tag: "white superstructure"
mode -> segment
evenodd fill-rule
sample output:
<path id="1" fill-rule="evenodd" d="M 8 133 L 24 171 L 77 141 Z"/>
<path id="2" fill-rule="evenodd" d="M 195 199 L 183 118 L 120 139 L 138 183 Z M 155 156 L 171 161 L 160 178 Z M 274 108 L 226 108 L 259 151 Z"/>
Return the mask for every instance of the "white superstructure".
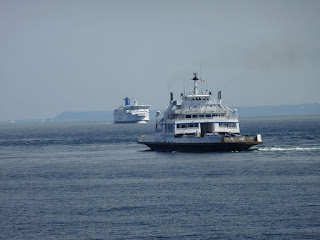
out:
<path id="1" fill-rule="evenodd" d="M 127 96 L 124 100 L 125 100 L 125 105 L 118 108 L 114 110 L 114 123 L 145 123 L 149 121 L 149 107 L 152 105 L 138 105 L 138 102 L 139 101 L 135 100 L 133 105 L 130 104 L 130 100 Z"/>
<path id="2" fill-rule="evenodd" d="M 228 108 L 222 104 L 221 91 L 219 91 L 217 100 L 212 99 L 211 92 L 199 93 L 197 81 L 199 80 L 194 72 L 194 88 L 192 93 L 181 93 L 180 99 L 176 101 L 173 100 L 173 95 L 171 92 L 169 107 L 163 113 L 162 118 L 157 119 L 155 133 L 153 137 L 140 136 L 138 142 L 146 145 L 155 150 L 213 151 L 245 150 L 254 145 L 262 143 L 260 134 L 254 137 L 246 137 L 240 135 L 240 131 L 237 110 Z"/>

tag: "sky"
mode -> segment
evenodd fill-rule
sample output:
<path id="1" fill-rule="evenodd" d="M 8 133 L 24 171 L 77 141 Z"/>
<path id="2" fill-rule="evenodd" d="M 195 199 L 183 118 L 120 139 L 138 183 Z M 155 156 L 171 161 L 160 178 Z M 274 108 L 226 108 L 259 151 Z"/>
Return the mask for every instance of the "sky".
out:
<path id="1" fill-rule="evenodd" d="M 205 82 L 199 88 L 203 90 L 210 90 L 216 97 L 216 92 L 221 90 L 224 104 L 231 106 L 257 106 L 291 104 L 320 103 L 320 1 L 314 0 L 135 0 L 0 0 L 0 121 L 14 120 L 41 119 L 52 117 L 66 111 L 98 111 L 111 110 L 122 105 L 126 96 L 132 99 L 137 98 L 140 104 L 152 104 L 151 109 L 161 110 L 169 104 L 170 91 L 176 99 L 184 89 L 192 90 L 192 73 L 197 71 Z"/>

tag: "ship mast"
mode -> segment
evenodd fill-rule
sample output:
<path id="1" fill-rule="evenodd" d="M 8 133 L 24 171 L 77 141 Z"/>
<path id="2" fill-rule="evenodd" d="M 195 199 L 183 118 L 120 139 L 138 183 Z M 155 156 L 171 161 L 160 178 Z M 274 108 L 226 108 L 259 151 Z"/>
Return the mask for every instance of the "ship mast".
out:
<path id="1" fill-rule="evenodd" d="M 198 95 L 198 87 L 197 82 L 199 79 L 197 77 L 197 73 L 192 73 L 194 74 L 194 78 L 192 79 L 194 82 L 194 95 Z"/>

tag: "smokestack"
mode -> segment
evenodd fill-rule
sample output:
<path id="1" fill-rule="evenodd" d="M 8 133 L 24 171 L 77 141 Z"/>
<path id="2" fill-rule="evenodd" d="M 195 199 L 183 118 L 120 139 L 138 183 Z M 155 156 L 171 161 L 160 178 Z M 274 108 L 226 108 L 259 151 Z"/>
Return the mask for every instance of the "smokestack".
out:
<path id="1" fill-rule="evenodd" d="M 218 91 L 218 100 L 221 100 L 221 91 Z"/>
<path id="2" fill-rule="evenodd" d="M 173 92 L 170 92 L 170 100 L 172 103 L 173 99 Z"/>
<path id="3" fill-rule="evenodd" d="M 125 104 L 126 106 L 130 105 L 130 100 L 127 96 L 125 99 L 122 100 L 125 100 Z"/>

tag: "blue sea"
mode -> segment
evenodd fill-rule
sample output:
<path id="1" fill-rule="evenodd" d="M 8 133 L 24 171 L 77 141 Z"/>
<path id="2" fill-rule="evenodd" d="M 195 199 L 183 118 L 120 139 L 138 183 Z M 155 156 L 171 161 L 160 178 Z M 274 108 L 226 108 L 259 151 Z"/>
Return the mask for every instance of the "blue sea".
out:
<path id="1" fill-rule="evenodd" d="M 292 116 L 290 117 L 244 118 L 239 120 L 242 134 L 253 135 L 257 133 L 262 134 L 263 144 L 245 152 L 209 153 L 156 152 L 136 143 L 139 134 L 151 135 L 154 130 L 154 121 L 147 124 L 114 124 L 106 122 L 72 123 L 0 124 L 0 239 L 7 239 L 263 239 L 320 239 L 320 116 Z"/>

